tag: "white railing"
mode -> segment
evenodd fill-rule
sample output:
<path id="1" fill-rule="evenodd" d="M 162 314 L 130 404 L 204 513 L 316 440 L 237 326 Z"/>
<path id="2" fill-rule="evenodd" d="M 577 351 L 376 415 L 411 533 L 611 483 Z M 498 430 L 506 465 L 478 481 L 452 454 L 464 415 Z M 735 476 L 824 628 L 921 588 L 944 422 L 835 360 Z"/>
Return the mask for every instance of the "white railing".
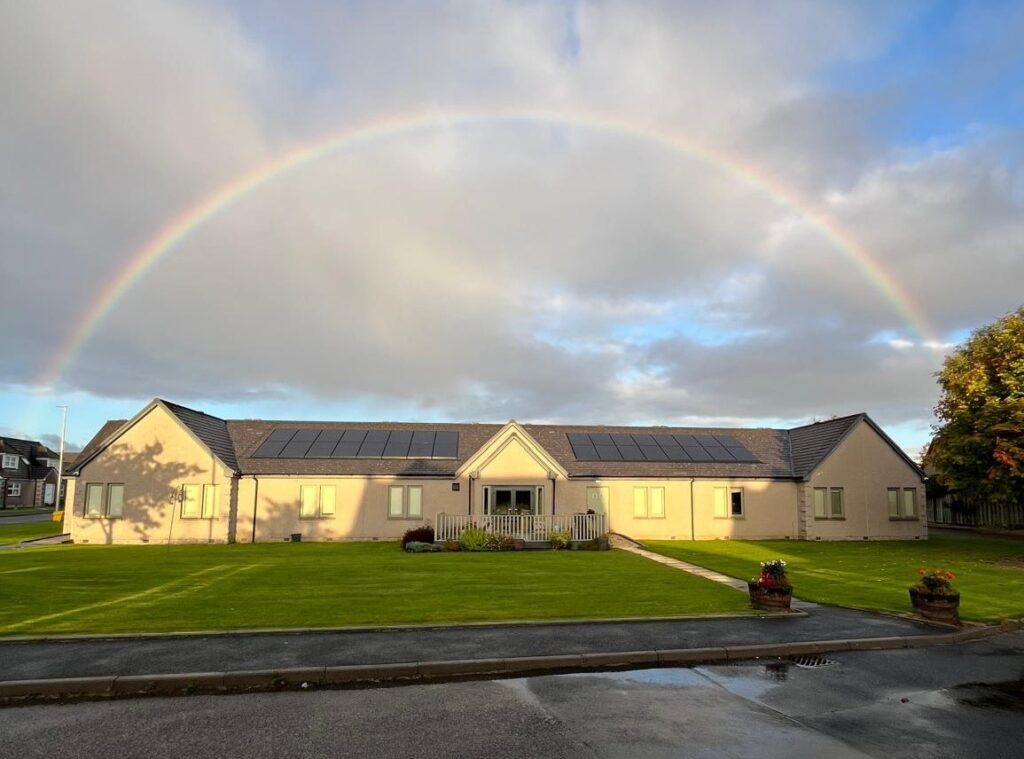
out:
<path id="1" fill-rule="evenodd" d="M 435 540 L 457 540 L 462 531 L 468 527 L 477 527 L 489 532 L 500 534 L 530 542 L 547 542 L 552 532 L 569 532 L 571 541 L 587 541 L 596 539 L 606 532 L 604 514 L 537 515 L 525 514 L 483 515 L 441 514 L 436 515 Z"/>

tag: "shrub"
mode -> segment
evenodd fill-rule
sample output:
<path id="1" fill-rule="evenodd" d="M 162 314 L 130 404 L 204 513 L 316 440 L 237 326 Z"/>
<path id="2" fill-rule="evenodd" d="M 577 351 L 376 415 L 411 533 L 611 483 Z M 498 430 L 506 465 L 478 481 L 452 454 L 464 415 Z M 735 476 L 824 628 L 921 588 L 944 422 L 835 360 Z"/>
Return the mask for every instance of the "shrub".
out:
<path id="1" fill-rule="evenodd" d="M 401 540 L 401 546 L 404 551 L 410 541 L 415 541 L 425 543 L 433 543 L 435 540 L 435 532 L 433 527 L 428 525 L 423 525 L 406 531 Z"/>
<path id="2" fill-rule="evenodd" d="M 408 542 L 405 549 L 407 552 L 416 553 L 438 552 L 442 552 L 446 549 L 442 545 L 435 543 L 422 542 L 413 540 Z"/>
<path id="3" fill-rule="evenodd" d="M 488 533 L 485 542 L 485 549 L 491 551 L 508 551 L 514 549 L 514 539 L 506 535 L 495 533 Z"/>
<path id="4" fill-rule="evenodd" d="M 477 527 L 466 527 L 460 534 L 459 539 L 459 543 L 462 550 L 471 551 L 481 551 L 486 549 L 487 534 L 485 530 Z"/>
<path id="5" fill-rule="evenodd" d="M 561 531 L 553 530 L 549 534 L 549 540 L 552 548 L 556 550 L 568 548 L 570 544 L 571 534 L 568 530 Z"/>

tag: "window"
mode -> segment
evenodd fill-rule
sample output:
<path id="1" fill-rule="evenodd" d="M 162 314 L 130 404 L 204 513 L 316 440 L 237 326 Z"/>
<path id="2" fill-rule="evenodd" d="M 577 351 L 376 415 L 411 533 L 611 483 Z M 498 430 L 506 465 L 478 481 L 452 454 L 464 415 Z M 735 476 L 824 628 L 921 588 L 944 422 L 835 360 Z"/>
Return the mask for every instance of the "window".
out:
<path id="1" fill-rule="evenodd" d="M 844 519 L 844 492 L 843 488 L 831 488 L 830 493 L 830 517 L 834 519 Z"/>
<path id="2" fill-rule="evenodd" d="M 408 486 L 394 485 L 389 487 L 388 504 L 388 517 L 394 519 L 422 519 L 422 486 Z"/>
<path id="3" fill-rule="evenodd" d="M 898 520 L 902 519 L 909 520 L 917 519 L 917 492 L 916 488 L 891 488 L 887 490 L 889 518 L 891 519 Z"/>
<path id="4" fill-rule="evenodd" d="M 109 518 L 119 518 L 123 516 L 124 494 L 124 484 L 109 484 L 107 490 L 107 506 L 106 513 Z"/>
<path id="5" fill-rule="evenodd" d="M 728 518 L 729 514 L 728 507 L 728 488 L 717 487 L 713 489 L 714 507 L 714 518 Z"/>
<path id="6" fill-rule="evenodd" d="M 814 498 L 814 519 L 845 519 L 844 498 L 844 491 L 842 487 L 822 488 L 814 488 L 813 494 Z"/>
<path id="7" fill-rule="evenodd" d="M 17 455 L 8 454 L 4 454 L 2 458 L 2 469 L 14 469 L 18 468 L 19 459 Z"/>
<path id="8" fill-rule="evenodd" d="M 203 486 L 202 518 L 209 519 L 214 518 L 216 514 L 219 494 L 219 485 L 208 484 Z"/>
<path id="9" fill-rule="evenodd" d="M 334 485 L 329 486 L 303 485 L 300 489 L 300 518 L 315 518 L 333 516 L 335 512 L 336 498 L 336 489 Z"/>
<path id="10" fill-rule="evenodd" d="M 7 496 L 17 497 L 21 495 L 22 489 L 22 483 L 18 482 L 9 482 L 7 488 Z"/>
<path id="11" fill-rule="evenodd" d="M 199 510 L 200 486 L 195 484 L 187 484 L 182 486 L 181 518 L 199 518 Z"/>
<path id="12" fill-rule="evenodd" d="M 103 485 L 98 483 L 90 483 L 86 485 L 85 515 L 89 517 L 103 517 Z"/>
<path id="13" fill-rule="evenodd" d="M 734 518 L 742 518 L 744 515 L 744 496 L 742 488 L 735 488 L 730 490 L 730 515 Z"/>
<path id="14" fill-rule="evenodd" d="M 597 486 L 599 487 L 587 487 L 587 505 L 588 509 L 601 514 L 607 513 L 609 502 L 609 487 Z"/>
<path id="15" fill-rule="evenodd" d="M 828 492 L 828 488 L 814 488 L 813 494 L 814 500 L 814 515 L 815 519 L 828 519 L 828 504 L 827 500 Z"/>
<path id="16" fill-rule="evenodd" d="M 634 518 L 665 518 L 665 493 L 663 487 L 634 487 L 633 495 L 634 501 Z"/>

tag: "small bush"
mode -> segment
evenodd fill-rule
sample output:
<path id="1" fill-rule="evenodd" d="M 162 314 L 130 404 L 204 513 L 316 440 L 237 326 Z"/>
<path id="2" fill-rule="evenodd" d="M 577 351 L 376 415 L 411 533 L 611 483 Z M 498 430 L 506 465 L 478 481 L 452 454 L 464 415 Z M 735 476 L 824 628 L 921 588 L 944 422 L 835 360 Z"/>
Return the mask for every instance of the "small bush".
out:
<path id="1" fill-rule="evenodd" d="M 414 541 L 426 543 L 433 543 L 435 539 L 435 533 L 434 528 L 428 525 L 424 525 L 410 529 L 403 535 L 401 542 L 402 549 L 405 550 L 409 542 Z"/>
<path id="2" fill-rule="evenodd" d="M 489 533 L 486 538 L 485 549 L 489 551 L 509 551 L 514 549 L 514 539 L 506 535 L 494 533 Z"/>
<path id="3" fill-rule="evenodd" d="M 549 534 L 549 540 L 552 548 L 556 550 L 568 548 L 570 544 L 571 534 L 568 530 L 562 531 L 553 530 Z"/>
<path id="4" fill-rule="evenodd" d="M 460 546 L 462 550 L 471 551 L 481 551 L 486 549 L 487 535 L 486 531 L 480 528 L 474 527 L 467 527 L 461 533 L 459 537 Z"/>
<path id="5" fill-rule="evenodd" d="M 416 541 L 409 541 L 406 546 L 405 551 L 412 553 L 442 552 L 446 549 L 442 545 L 435 543 L 431 543 Z"/>

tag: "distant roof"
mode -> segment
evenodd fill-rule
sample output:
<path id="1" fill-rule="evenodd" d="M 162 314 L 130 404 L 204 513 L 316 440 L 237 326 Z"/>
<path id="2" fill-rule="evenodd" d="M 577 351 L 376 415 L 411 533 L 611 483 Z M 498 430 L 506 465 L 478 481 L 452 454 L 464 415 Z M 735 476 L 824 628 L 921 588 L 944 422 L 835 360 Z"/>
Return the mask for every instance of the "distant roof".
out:
<path id="1" fill-rule="evenodd" d="M 636 427 L 625 426 L 525 424 L 521 425 L 571 477 L 666 477 L 804 479 L 832 452 L 860 420 L 866 421 L 919 473 L 919 468 L 867 415 L 862 413 L 797 427 L 791 430 L 763 428 Z M 226 420 L 167 401 L 161 401 L 193 434 L 229 467 L 239 474 L 264 475 L 358 475 L 450 477 L 506 425 L 487 423 L 331 422 L 316 421 Z M 254 456 L 275 430 L 352 430 L 447 431 L 459 433 L 455 458 L 383 457 L 379 458 Z M 734 439 L 753 455 L 754 461 L 577 460 L 569 437 L 571 433 L 693 436 L 718 435 Z M 126 422 L 112 419 L 90 441 L 76 460 L 83 463 Z"/>

